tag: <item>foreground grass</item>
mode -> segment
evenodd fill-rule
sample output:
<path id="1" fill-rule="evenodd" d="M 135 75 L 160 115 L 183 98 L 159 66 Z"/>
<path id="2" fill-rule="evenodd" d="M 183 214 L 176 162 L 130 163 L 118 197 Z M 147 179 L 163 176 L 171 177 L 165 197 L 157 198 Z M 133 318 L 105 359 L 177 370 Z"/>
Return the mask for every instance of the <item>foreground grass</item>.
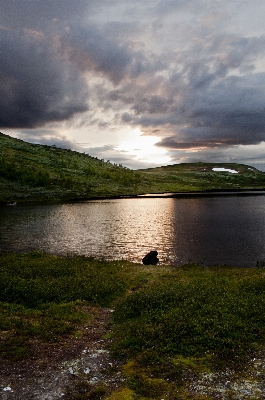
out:
<path id="1" fill-rule="evenodd" d="M 264 269 L 260 268 L 207 267 L 192 265 L 181 267 L 168 267 L 164 266 L 148 267 L 121 261 L 105 262 L 82 257 L 64 258 L 36 252 L 30 254 L 18 255 L 7 254 L 0 256 L 0 341 L 2 357 L 17 359 L 27 356 L 30 352 L 30 339 L 37 338 L 41 340 L 53 342 L 60 341 L 62 337 L 75 334 L 79 324 L 88 319 L 89 315 L 84 311 L 87 305 L 115 307 L 112 340 L 112 354 L 123 361 L 124 388 L 108 397 L 109 400 L 122 399 L 203 399 L 208 397 L 195 397 L 186 391 L 184 381 L 189 376 L 220 372 L 232 368 L 239 373 L 246 372 L 246 366 L 249 359 L 264 349 L 265 327 L 265 278 Z M 105 398 L 101 393 L 98 398 Z"/>
<path id="2" fill-rule="evenodd" d="M 80 323 L 84 323 L 89 317 L 85 311 L 87 305 L 100 306 L 110 306 L 119 297 L 125 294 L 126 289 L 129 285 L 130 274 L 128 270 L 126 276 L 120 273 L 129 263 L 114 262 L 110 263 L 98 261 L 81 257 L 66 258 L 58 257 L 37 252 L 19 255 L 6 254 L 0 256 L 0 328 L 1 332 L 0 351 L 2 356 L 18 359 L 30 354 L 30 338 L 38 338 L 52 342 L 60 340 L 61 336 L 75 334 Z"/>

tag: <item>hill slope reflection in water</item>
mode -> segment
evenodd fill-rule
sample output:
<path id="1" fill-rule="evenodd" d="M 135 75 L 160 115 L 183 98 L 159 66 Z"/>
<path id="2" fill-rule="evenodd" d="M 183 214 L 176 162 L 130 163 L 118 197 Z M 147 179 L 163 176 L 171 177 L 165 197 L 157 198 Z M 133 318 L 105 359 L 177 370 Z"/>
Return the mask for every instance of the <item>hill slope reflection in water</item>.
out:
<path id="1" fill-rule="evenodd" d="M 19 205 L 15 207 L 1 206 L 0 211 L 0 251 L 17 251 L 22 252 L 37 249 L 57 254 L 80 254 L 97 258 L 116 259 L 128 259 L 139 263 L 146 253 L 153 249 L 159 252 L 160 263 L 183 264 L 190 261 L 201 262 L 207 265 L 222 264 L 255 266 L 257 261 L 265 261 L 265 196 L 253 196 L 243 197 L 237 196 L 221 197 L 179 198 L 149 198 L 88 201 L 80 203 L 53 205 Z"/>

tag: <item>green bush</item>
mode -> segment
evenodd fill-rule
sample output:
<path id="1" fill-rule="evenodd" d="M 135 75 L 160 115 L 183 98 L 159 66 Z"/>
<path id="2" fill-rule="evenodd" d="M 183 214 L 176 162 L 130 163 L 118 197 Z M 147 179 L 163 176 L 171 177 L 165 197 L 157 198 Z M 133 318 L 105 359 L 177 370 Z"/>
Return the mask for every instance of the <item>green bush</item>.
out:
<path id="1" fill-rule="evenodd" d="M 6 162 L 4 157 L 0 157 L 0 176 L 11 181 L 18 181 L 23 184 L 29 184 L 35 187 L 48 185 L 50 183 L 49 174 L 45 171 L 39 170 L 41 169 L 31 168 L 24 166 L 23 168 L 14 160 L 11 162 Z"/>

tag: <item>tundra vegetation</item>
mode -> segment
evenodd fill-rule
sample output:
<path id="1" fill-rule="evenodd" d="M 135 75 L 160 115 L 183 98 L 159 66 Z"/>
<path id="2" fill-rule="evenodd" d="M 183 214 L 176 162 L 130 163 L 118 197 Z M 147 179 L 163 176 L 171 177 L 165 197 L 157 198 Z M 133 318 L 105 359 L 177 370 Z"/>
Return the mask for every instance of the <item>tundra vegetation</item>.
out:
<path id="1" fill-rule="evenodd" d="M 181 164 L 141 170 L 131 170 L 125 167 L 92 157 L 87 154 L 59 148 L 55 146 L 47 146 L 28 143 L 0 133 L 0 202 L 17 201 L 43 201 L 85 199 L 96 197 L 129 196 L 145 193 L 186 192 L 220 189 L 265 189 L 265 173 L 246 165 L 227 163 L 218 164 L 208 163 Z M 223 167 L 236 170 L 239 174 L 232 174 L 228 172 L 213 172 L 212 167 Z"/>
<path id="2" fill-rule="evenodd" d="M 112 356 L 120 360 L 123 386 L 116 392 L 111 393 L 101 387 L 93 389 L 93 395 L 85 392 L 71 392 L 71 399 L 145 400 L 176 399 L 208 399 L 213 397 L 197 396 L 189 391 L 188 380 L 233 369 L 239 377 L 251 380 L 251 361 L 264 351 L 265 323 L 265 280 L 263 264 L 251 269 L 226 266 L 209 267 L 191 264 L 183 266 L 146 266 L 125 261 L 103 261 L 78 256 L 72 257 L 60 257 L 35 251 L 27 254 L 0 254 L 0 361 L 19 360 L 32 356 L 41 357 L 41 352 L 34 354 L 33 344 L 47 342 L 63 347 L 65 338 L 78 337 L 80 324 L 88 323 L 92 316 L 87 312 L 89 306 L 114 308 L 112 326 L 108 334 L 111 338 L 110 344 Z"/>

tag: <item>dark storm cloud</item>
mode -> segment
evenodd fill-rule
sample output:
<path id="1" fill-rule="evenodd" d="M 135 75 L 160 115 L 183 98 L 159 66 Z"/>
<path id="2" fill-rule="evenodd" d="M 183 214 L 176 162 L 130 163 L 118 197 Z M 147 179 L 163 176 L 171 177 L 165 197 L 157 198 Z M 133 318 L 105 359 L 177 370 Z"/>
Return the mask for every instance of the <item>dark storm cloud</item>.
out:
<path id="1" fill-rule="evenodd" d="M 55 44 L 52 37 L 49 41 L 40 33 L 29 31 L 11 31 L 7 29 L 1 29 L 1 52 L 0 75 L 1 86 L 0 109 L 0 127 L 13 128 L 34 127 L 42 125 L 46 122 L 68 119 L 76 113 L 87 111 L 86 98 L 86 85 L 75 66 L 66 59 L 60 52 L 60 45 Z"/>
<path id="2" fill-rule="evenodd" d="M 188 10 L 192 11 L 197 13 L 201 11 L 201 2 L 196 0 L 162 0 L 157 2 L 154 7 L 154 10 L 158 16 L 171 14 L 176 11 L 180 12 L 183 10 L 187 11 Z"/>
<path id="3" fill-rule="evenodd" d="M 131 111 L 122 115 L 122 121 L 141 127 L 148 134 L 158 128 L 158 136 L 164 137 L 158 145 L 171 148 L 179 148 L 208 147 L 255 144 L 265 141 L 265 72 L 255 72 L 254 61 L 264 56 L 265 38 L 244 38 L 234 35 L 220 35 L 207 38 L 205 42 L 196 43 L 189 52 L 179 52 L 176 57 L 174 66 L 167 69 L 167 77 L 158 71 L 146 78 L 145 85 L 124 86 L 124 90 L 116 91 L 116 98 L 130 105 Z"/>
<path id="4" fill-rule="evenodd" d="M 0 48 L 0 76 L 1 88 L 0 111 L 0 127 L 5 128 L 32 128 L 41 126 L 48 122 L 66 120 L 78 113 L 85 112 L 88 108 L 88 85 L 83 74 L 84 69 L 101 71 L 115 82 L 120 80 L 124 69 L 130 61 L 130 57 L 127 51 L 109 40 L 100 33 L 98 27 L 83 29 L 77 27 L 83 19 L 87 12 L 99 9 L 103 6 L 104 2 L 99 6 L 97 1 L 80 1 L 74 2 L 65 0 L 63 6 L 60 0 L 47 0 L 43 1 L 27 0 L 22 2 L 18 0 L 7 1 L 3 0 L 0 5 L 0 33 L 1 37 Z"/>
<path id="5" fill-rule="evenodd" d="M 14 29 L 22 28 L 33 29 L 49 30 L 53 27 L 55 22 L 59 23 L 62 27 L 65 24 L 80 22 L 86 14 L 86 12 L 92 11 L 96 8 L 100 8 L 100 6 L 104 6 L 104 1 L 99 2 L 96 0 L 79 0 L 75 1 L 69 0 L 8 0 L 1 0 L 1 5 L 0 3 L 1 11 L 0 20 L 2 25 Z"/>
<path id="6" fill-rule="evenodd" d="M 188 148 L 204 146 L 211 147 L 239 145 L 257 144 L 265 140 L 265 107 L 264 109 L 265 95 L 264 91 L 265 83 L 265 74 L 261 73 L 240 77 L 227 77 L 219 82 L 198 93 L 194 90 L 192 91 L 193 97 L 186 99 L 185 107 L 179 115 L 179 121 L 173 113 L 171 113 L 168 120 L 172 134 L 162 140 L 158 145 L 173 148 Z M 147 125 L 148 120 L 144 121 Z"/>
<path id="7" fill-rule="evenodd" d="M 1 95 L 0 106 L 0 127 L 5 128 L 32 128 L 41 126 L 48 122 L 66 120 L 78 113 L 88 110 L 88 99 L 89 85 L 85 77 L 85 72 L 94 72 L 95 76 L 100 75 L 107 77 L 112 83 L 116 84 L 126 75 L 126 68 L 133 62 L 130 52 L 119 38 L 128 37 L 132 31 L 131 24 L 111 23 L 81 25 L 87 11 L 96 12 L 100 7 L 96 1 L 80 1 L 73 3 L 65 0 L 62 8 L 62 2 L 58 0 L 44 1 L 27 0 L 22 3 L 17 0 L 11 1 L 3 1 L 0 6 L 1 61 L 0 66 Z M 102 2 L 101 7 L 106 3 Z"/>
<path id="8" fill-rule="evenodd" d="M 124 45 L 117 43 L 116 38 L 108 35 L 105 30 L 94 25 L 89 27 L 77 27 L 71 30 L 65 39 L 72 62 L 77 63 L 80 69 L 84 71 L 88 70 L 89 71 L 93 70 L 100 74 L 101 73 L 109 78 L 113 83 L 117 84 L 124 76 L 126 68 L 132 61 L 132 58 L 130 53 Z"/>
<path id="9" fill-rule="evenodd" d="M 1 51 L 0 73 L 1 89 L 0 112 L 0 126 L 7 128 L 31 128 L 44 126 L 48 122 L 68 120 L 78 114 L 80 126 L 88 125 L 113 129 L 120 125 L 140 128 L 147 135 L 156 135 L 162 139 L 157 145 L 173 150 L 227 148 L 231 146 L 257 144 L 265 140 L 265 72 L 261 65 L 265 55 L 265 36 L 253 37 L 222 31 L 214 21 L 221 21 L 227 17 L 226 8 L 232 2 L 224 1 L 178 0 L 164 0 L 125 2 L 121 0 L 79 0 L 74 2 L 69 0 L 1 0 L 0 5 Z M 113 115 L 105 118 L 106 111 Z"/>

